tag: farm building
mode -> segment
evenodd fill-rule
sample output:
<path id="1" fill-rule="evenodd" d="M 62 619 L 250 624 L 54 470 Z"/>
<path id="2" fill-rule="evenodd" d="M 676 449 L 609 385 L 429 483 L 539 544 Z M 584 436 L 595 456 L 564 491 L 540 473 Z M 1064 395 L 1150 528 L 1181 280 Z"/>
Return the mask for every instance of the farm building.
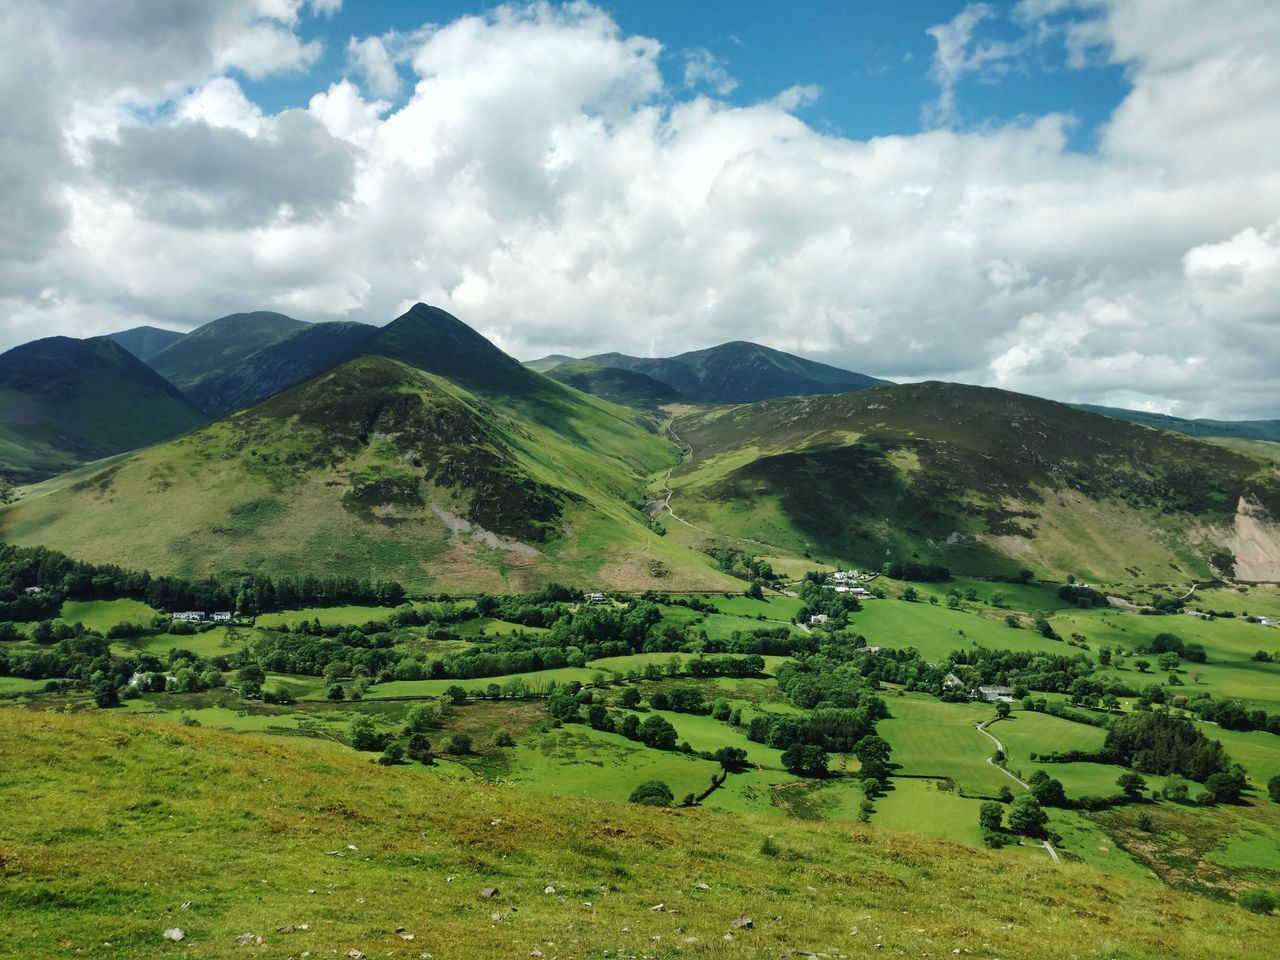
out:
<path id="1" fill-rule="evenodd" d="M 948 673 L 942 683 L 943 691 L 948 691 L 964 689 L 966 685 L 958 676 L 953 673 Z"/>
<path id="2" fill-rule="evenodd" d="M 228 611 L 221 611 L 217 612 L 214 612 L 211 617 L 212 621 L 216 623 L 227 623 L 231 622 L 233 618 L 233 614 Z"/>
<path id="3" fill-rule="evenodd" d="M 591 604 L 604 604 L 608 602 L 608 599 L 604 593 L 594 592 L 589 595 L 588 599 Z"/>
<path id="4" fill-rule="evenodd" d="M 814 614 L 809 617 L 808 623 L 811 625 L 826 625 L 829 621 L 828 615 L 822 614 Z"/>
<path id="5" fill-rule="evenodd" d="M 1012 688 L 1006 686 L 994 685 L 983 685 L 978 687 L 978 693 L 980 698 L 988 702 L 995 702 L 999 701 L 1008 702 L 1014 701 Z"/>
<path id="6" fill-rule="evenodd" d="M 186 611 L 184 612 L 176 612 L 171 615 L 171 619 L 175 622 L 191 622 L 196 623 L 203 622 L 205 618 L 205 614 L 200 611 Z"/>

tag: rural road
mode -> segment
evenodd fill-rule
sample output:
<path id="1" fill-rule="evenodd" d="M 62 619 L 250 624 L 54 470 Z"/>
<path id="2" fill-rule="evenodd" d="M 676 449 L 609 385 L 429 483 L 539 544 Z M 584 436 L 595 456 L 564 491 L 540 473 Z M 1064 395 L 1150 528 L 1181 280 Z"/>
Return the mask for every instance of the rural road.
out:
<path id="1" fill-rule="evenodd" d="M 1008 756 L 1003 744 L 998 738 L 986 729 L 993 720 L 985 720 L 974 725 L 976 729 L 990 739 L 1004 756 Z M 1005 768 L 996 763 L 992 757 L 988 757 L 987 762 L 996 769 L 1002 772 L 1026 790 L 1030 789 L 1029 784 Z M 1060 862 L 1060 858 L 1056 850 L 1048 840 L 1044 840 L 1041 845 L 1046 849 L 1052 859 L 1056 863 Z"/>

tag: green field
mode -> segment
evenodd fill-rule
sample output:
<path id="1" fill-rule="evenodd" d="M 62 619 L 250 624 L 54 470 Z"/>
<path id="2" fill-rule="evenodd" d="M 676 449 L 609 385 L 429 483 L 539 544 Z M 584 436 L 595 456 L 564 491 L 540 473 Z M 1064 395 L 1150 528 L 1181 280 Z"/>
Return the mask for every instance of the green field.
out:
<path id="1" fill-rule="evenodd" d="M 116 599 L 118 600 L 76 601 L 68 600 L 63 603 L 59 615 L 61 619 L 68 623 L 81 623 L 87 628 L 104 633 L 112 627 L 123 623 L 150 625 L 153 619 L 159 615 L 158 611 L 143 602 L 129 599 Z"/>
<path id="2" fill-rule="evenodd" d="M 163 657 L 171 649 L 186 650 L 203 657 L 227 656 L 244 648 L 260 635 L 254 628 L 217 626 L 188 635 L 163 633 L 159 634 L 150 634 L 114 642 L 113 648 L 125 654 L 144 652 Z"/>
<path id="3" fill-rule="evenodd" d="M 986 762 L 995 750 L 991 742 L 974 728 L 974 724 L 993 715 L 988 706 L 975 704 L 949 704 L 915 694 L 887 699 L 891 716 L 877 725 L 878 732 L 892 747 L 892 760 L 903 774 L 951 779 L 963 790 L 985 795 L 994 795 L 1004 786 L 1013 786 L 1012 781 L 1003 773 Z"/>
<path id="4" fill-rule="evenodd" d="M 367 699 L 424 697 L 439 697 L 452 686 L 459 686 L 468 691 L 483 691 L 491 684 L 502 686 L 516 680 L 520 681 L 532 692 L 545 690 L 547 685 L 553 682 L 561 684 L 576 680 L 584 684 L 592 683 L 598 676 L 606 676 L 601 670 L 566 667 L 519 674 L 463 680 L 449 679 L 409 681 L 394 681 L 372 685 L 365 694 Z"/>

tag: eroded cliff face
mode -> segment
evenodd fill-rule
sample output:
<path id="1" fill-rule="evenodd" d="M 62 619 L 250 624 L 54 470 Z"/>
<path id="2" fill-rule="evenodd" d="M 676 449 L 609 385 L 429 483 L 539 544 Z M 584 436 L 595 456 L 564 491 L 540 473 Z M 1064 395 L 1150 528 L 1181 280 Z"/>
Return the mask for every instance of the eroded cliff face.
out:
<path id="1" fill-rule="evenodd" d="M 1280 582 L 1280 524 L 1258 502 L 1242 496 L 1238 503 L 1232 535 L 1227 545 L 1235 556 L 1235 573 L 1238 580 L 1248 581 Z"/>

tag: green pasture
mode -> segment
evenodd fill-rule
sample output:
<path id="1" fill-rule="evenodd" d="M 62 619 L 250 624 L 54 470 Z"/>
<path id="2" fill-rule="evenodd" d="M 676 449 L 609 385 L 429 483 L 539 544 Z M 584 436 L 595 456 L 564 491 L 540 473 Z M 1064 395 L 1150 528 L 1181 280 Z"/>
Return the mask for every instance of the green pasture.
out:
<path id="1" fill-rule="evenodd" d="M 188 635 L 161 633 L 114 641 L 112 647 L 124 654 L 148 653 L 164 658 L 170 649 L 183 649 L 203 657 L 228 656 L 250 644 L 261 634 L 254 628 L 218 626 Z"/>
<path id="2" fill-rule="evenodd" d="M 996 620 L 973 612 L 949 609 L 943 604 L 933 605 L 926 602 L 906 602 L 894 599 L 865 601 L 862 611 L 851 616 L 851 628 L 864 636 L 869 645 L 898 649 L 913 647 L 928 661 L 940 661 L 954 652 L 979 646 L 993 649 L 1028 650 L 1034 652 L 1061 653 L 1066 645 L 1044 638 L 1032 629 L 1008 627 L 1003 619 Z"/>
<path id="3" fill-rule="evenodd" d="M 83 601 L 65 600 L 58 616 L 69 624 L 82 623 L 86 628 L 105 634 L 111 627 L 125 623 L 150 625 L 159 612 L 144 602 L 131 599 Z"/>
<path id="4" fill-rule="evenodd" d="M 1002 786 L 1017 786 L 1005 774 L 986 762 L 996 749 L 991 742 L 974 728 L 974 723 L 994 716 L 989 706 L 976 704 L 952 704 L 915 694 L 886 699 L 892 717 L 877 723 L 877 731 L 892 747 L 891 763 L 897 763 L 900 773 L 950 779 L 968 791 L 994 796 Z"/>
<path id="5" fill-rule="evenodd" d="M 575 680 L 588 685 L 604 672 L 585 668 L 567 667 L 500 676 L 468 679 L 436 679 L 412 681 L 392 681 L 370 686 L 364 695 L 366 699 L 419 697 L 424 698 L 440 697 L 452 686 L 459 686 L 468 691 L 483 691 L 491 684 L 503 685 L 518 679 L 532 692 L 544 690 L 552 681 L 562 685 Z"/>

